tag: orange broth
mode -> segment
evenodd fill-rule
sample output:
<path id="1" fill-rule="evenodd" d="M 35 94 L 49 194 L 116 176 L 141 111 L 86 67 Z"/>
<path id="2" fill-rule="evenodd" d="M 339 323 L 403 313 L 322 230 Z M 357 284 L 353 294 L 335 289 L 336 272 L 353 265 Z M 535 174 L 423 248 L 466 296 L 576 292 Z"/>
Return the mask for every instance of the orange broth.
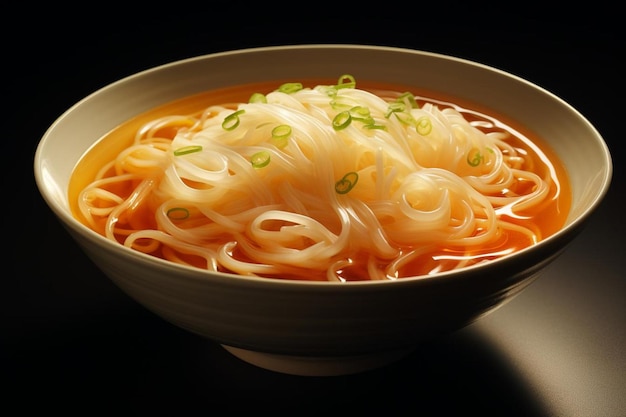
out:
<path id="1" fill-rule="evenodd" d="M 555 153 L 544 140 L 514 121 L 490 109 L 431 91 L 405 85 L 358 80 L 357 88 L 374 92 L 381 91 L 412 92 L 418 99 L 418 103 L 431 99 L 436 102 L 451 103 L 463 112 L 464 118 L 480 120 L 482 114 L 497 120 L 511 131 L 521 133 L 506 141 L 524 154 L 533 168 L 525 167 L 542 177 L 551 176 L 553 181 L 549 192 L 549 196 L 541 206 L 523 214 L 530 218 L 522 220 L 511 218 L 506 220 L 530 227 L 543 239 L 555 233 L 563 226 L 571 206 L 571 192 L 566 170 Z M 116 127 L 103 137 L 82 156 L 71 175 L 68 194 L 72 214 L 87 226 L 77 207 L 78 196 L 83 188 L 93 181 L 100 168 L 113 159 L 123 150 L 132 144 L 136 133 L 142 125 L 154 119 L 170 115 L 195 115 L 212 105 L 225 105 L 232 103 L 233 108 L 238 103 L 247 102 L 253 92 L 271 92 L 282 84 L 291 80 L 282 80 L 243 85 L 204 92 L 165 104 L 139 115 Z M 456 257 L 475 257 L 482 260 L 498 258 L 500 252 L 512 249 L 516 251 L 528 246 L 528 238 L 519 233 L 504 233 L 504 237 L 490 247 L 469 250 L 459 247 L 441 246 L 436 253 L 429 253 L 401 269 L 401 277 L 430 274 L 447 269 L 445 259 L 450 258 L 449 264 L 453 264 Z M 347 282 L 367 279 L 367 271 L 361 267 L 349 267 L 339 272 Z M 301 82 L 306 87 L 335 84 L 336 80 L 322 79 L 309 79 Z M 324 276 L 283 276 L 278 278 L 306 280 L 324 280 Z M 206 267 L 191 257 L 187 261 L 201 268 Z M 533 150 L 533 145 L 542 152 L 543 157 Z M 368 254 L 352 254 L 357 258 Z M 177 132 L 173 131 L 168 133 L 172 138 Z M 145 224 L 153 224 L 152 220 L 148 219 Z M 436 263 L 433 258 L 441 258 Z M 161 132 L 162 137 L 167 132 Z M 240 257 L 244 255 L 235 253 Z"/>

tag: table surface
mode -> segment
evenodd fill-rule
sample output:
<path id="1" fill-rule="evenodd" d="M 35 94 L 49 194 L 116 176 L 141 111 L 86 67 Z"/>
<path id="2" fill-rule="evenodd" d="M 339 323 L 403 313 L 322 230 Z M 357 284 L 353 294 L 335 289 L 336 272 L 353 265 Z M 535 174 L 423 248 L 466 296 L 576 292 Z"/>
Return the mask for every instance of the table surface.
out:
<path id="1" fill-rule="evenodd" d="M 626 416 L 626 299 L 624 221 L 618 221 L 624 188 L 623 145 L 623 86 L 617 58 L 625 53 L 610 9 L 604 16 L 585 11 L 566 20 L 529 13 L 485 24 L 483 14 L 445 10 L 435 15 L 441 19 L 420 25 L 375 14 L 376 31 L 365 23 L 334 20 L 299 25 L 286 18 L 282 23 L 234 18 L 229 32 L 193 20 L 173 25 L 176 14 L 139 21 L 112 13 L 111 21 L 52 19 L 27 43 L 10 37 L 5 63 L 14 79 L 8 81 L 9 100 L 8 141 L 25 172 L 5 172 L 4 184 L 18 196 L 31 202 L 33 223 L 20 223 L 19 202 L 5 196 L 4 223 L 20 241 L 4 258 L 14 266 L 4 277 L 0 339 L 1 375 L 10 386 L 2 391 L 2 399 L 15 400 L 24 414 L 35 409 L 85 415 L 126 411 L 143 415 L 178 415 L 211 411 L 281 411 L 314 416 L 326 411 L 376 412 L 431 415 L 582 416 Z M 540 278 L 508 304 L 466 328 L 418 347 L 409 357 L 386 367 L 353 375 L 330 377 L 304 377 L 274 373 L 242 362 L 212 342 L 171 325 L 132 301 L 94 267 L 53 217 L 36 190 L 31 170 L 35 146 L 47 127 L 66 109 L 88 94 L 120 78 L 163 63 L 212 52 L 265 45 L 333 42 L 375 44 L 414 48 L 466 58 L 511 72 L 543 87 L 569 102 L 595 125 L 610 147 L 615 164 L 612 188 L 586 228 Z"/>

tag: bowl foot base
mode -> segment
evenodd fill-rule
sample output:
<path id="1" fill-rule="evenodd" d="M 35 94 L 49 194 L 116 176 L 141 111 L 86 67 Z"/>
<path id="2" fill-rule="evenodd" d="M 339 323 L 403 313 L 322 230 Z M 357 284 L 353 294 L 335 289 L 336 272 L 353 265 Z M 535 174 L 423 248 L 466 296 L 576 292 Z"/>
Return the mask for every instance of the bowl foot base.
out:
<path id="1" fill-rule="evenodd" d="M 412 352 L 414 347 L 368 354 L 336 357 L 317 357 L 284 355 L 253 351 L 225 345 L 221 346 L 236 357 L 248 363 L 267 370 L 287 374 L 305 376 L 335 376 L 353 374 L 382 367 L 388 364 L 398 361 Z"/>

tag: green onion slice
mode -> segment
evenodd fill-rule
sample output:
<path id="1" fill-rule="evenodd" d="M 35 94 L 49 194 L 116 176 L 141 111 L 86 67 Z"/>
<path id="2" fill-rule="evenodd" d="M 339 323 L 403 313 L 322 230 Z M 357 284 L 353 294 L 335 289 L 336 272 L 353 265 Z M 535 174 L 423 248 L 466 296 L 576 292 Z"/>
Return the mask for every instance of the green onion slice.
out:
<path id="1" fill-rule="evenodd" d="M 385 117 L 388 118 L 394 113 L 400 112 L 404 112 L 406 107 L 404 103 L 402 102 L 391 102 L 393 103 L 389 103 L 387 111 L 385 114 Z"/>
<path id="2" fill-rule="evenodd" d="M 267 151 L 260 151 L 252 155 L 251 159 L 251 163 L 254 168 L 262 168 L 268 165 L 270 161 L 270 153 Z"/>
<path id="3" fill-rule="evenodd" d="M 355 78 L 351 75 L 349 74 L 345 74 L 338 78 L 338 83 L 336 86 L 337 89 L 346 88 L 355 88 L 356 84 Z"/>
<path id="4" fill-rule="evenodd" d="M 255 93 L 251 95 L 249 99 L 249 103 L 267 103 L 267 98 L 264 94 L 260 93 Z"/>
<path id="5" fill-rule="evenodd" d="M 272 129 L 272 137 L 278 139 L 282 138 L 286 138 L 290 136 L 292 132 L 292 130 L 291 126 L 284 124 L 283 125 L 279 125 Z"/>
<path id="6" fill-rule="evenodd" d="M 173 220 L 182 220 L 187 219 L 190 215 L 189 210 L 183 207 L 173 207 L 175 208 L 170 208 L 167 212 L 167 217 Z"/>
<path id="7" fill-rule="evenodd" d="M 355 106 L 350 109 L 350 113 L 351 117 L 355 120 L 362 121 L 368 121 L 373 120 L 370 115 L 370 111 L 368 107 L 358 105 L 360 106 Z"/>
<path id="8" fill-rule="evenodd" d="M 417 120 L 415 125 L 416 127 L 417 132 L 421 135 L 428 135 L 432 130 L 432 125 L 431 121 L 428 117 L 424 116 L 422 116 Z"/>
<path id="9" fill-rule="evenodd" d="M 344 111 L 339 113 L 338 113 L 334 118 L 332 122 L 333 129 L 337 131 L 344 129 L 350 125 L 352 118 L 352 117 L 349 111 Z"/>
<path id="10" fill-rule="evenodd" d="M 188 145 L 190 146 L 185 146 L 177 149 L 173 152 L 175 156 L 179 156 L 197 152 L 199 152 L 203 149 L 202 146 L 198 145 Z"/>
<path id="11" fill-rule="evenodd" d="M 467 161 L 470 166 L 475 167 L 479 165 L 482 161 L 483 157 L 478 148 L 474 148 L 468 153 L 467 160 Z"/>
<path id="12" fill-rule="evenodd" d="M 403 102 L 408 104 L 412 108 L 419 108 L 419 106 L 413 94 L 409 92 L 406 92 L 402 94 L 395 100 L 398 102 Z"/>
<path id="13" fill-rule="evenodd" d="M 397 119 L 402 123 L 406 125 L 413 126 L 417 126 L 417 123 L 410 113 L 406 112 L 396 112 L 394 113 Z"/>
<path id="14" fill-rule="evenodd" d="M 345 194 L 352 190 L 357 183 L 359 177 L 357 172 L 349 172 L 343 176 L 342 179 L 338 180 L 335 184 L 335 191 L 339 194 Z"/>
<path id="15" fill-rule="evenodd" d="M 356 106 L 356 102 L 353 100 L 349 99 L 345 97 L 338 96 L 331 100 L 330 104 L 333 109 L 338 111 L 342 111 L 349 110 Z"/>
<path id="16" fill-rule="evenodd" d="M 294 93 L 303 89 L 303 87 L 302 83 L 297 82 L 294 82 L 290 83 L 285 83 L 281 85 L 278 89 L 279 92 L 281 92 L 289 94 Z"/>
<path id="17" fill-rule="evenodd" d="M 240 121 L 239 116 L 245 113 L 245 110 L 242 109 L 234 112 L 225 117 L 222 124 L 222 128 L 228 131 L 234 130 L 240 123 Z"/>
<path id="18" fill-rule="evenodd" d="M 275 146 L 279 148 L 283 148 L 288 144 L 288 140 L 292 133 L 292 128 L 288 125 L 280 125 L 275 127 L 272 131 L 272 141 Z"/>
<path id="19" fill-rule="evenodd" d="M 363 125 L 363 128 L 373 130 L 387 130 L 387 128 L 385 125 L 377 124 L 374 122 Z"/>

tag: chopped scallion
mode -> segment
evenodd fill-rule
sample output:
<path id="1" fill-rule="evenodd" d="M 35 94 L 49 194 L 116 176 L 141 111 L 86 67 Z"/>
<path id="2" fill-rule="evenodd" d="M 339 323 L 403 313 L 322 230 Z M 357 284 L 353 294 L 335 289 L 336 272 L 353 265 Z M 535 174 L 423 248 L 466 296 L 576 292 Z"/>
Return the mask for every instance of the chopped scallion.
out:
<path id="1" fill-rule="evenodd" d="M 359 177 L 357 172 L 349 172 L 343 176 L 342 179 L 338 180 L 335 184 L 335 191 L 339 194 L 345 194 L 352 190 L 357 183 Z"/>
<path id="2" fill-rule="evenodd" d="M 288 142 L 289 137 L 291 136 L 292 132 L 291 126 L 287 125 L 280 125 L 275 127 L 272 131 L 272 141 L 277 148 L 282 148 L 286 146 Z"/>
<path id="3" fill-rule="evenodd" d="M 360 106 L 355 106 L 350 109 L 350 113 L 351 117 L 355 120 L 362 121 L 367 121 L 371 119 L 369 107 L 363 106 L 358 105 Z"/>
<path id="4" fill-rule="evenodd" d="M 366 129 L 370 129 L 375 130 L 373 129 L 380 130 L 387 130 L 387 127 L 384 125 L 374 123 L 376 122 L 371 122 L 373 123 L 365 124 L 363 127 Z"/>
<path id="5" fill-rule="evenodd" d="M 285 83 L 281 85 L 278 89 L 279 92 L 282 92 L 288 94 L 294 93 L 303 89 L 303 87 L 302 83 L 296 82 L 293 82 L 289 83 Z"/>
<path id="6" fill-rule="evenodd" d="M 337 89 L 346 88 L 355 88 L 356 84 L 355 78 L 351 75 L 349 74 L 345 74 L 338 78 L 338 83 L 336 86 Z"/>
<path id="7" fill-rule="evenodd" d="M 429 134 L 432 130 L 432 125 L 431 121 L 428 117 L 424 116 L 421 116 L 416 122 L 416 129 L 419 134 L 424 135 L 424 136 Z"/>
<path id="8" fill-rule="evenodd" d="M 198 145 L 188 145 L 190 146 L 185 146 L 177 149 L 172 153 L 176 156 L 179 156 L 197 152 L 199 152 L 203 149 L 202 146 Z"/>
<path id="9" fill-rule="evenodd" d="M 270 153 L 267 151 L 260 151 L 252 155 L 251 159 L 251 163 L 254 168 L 262 168 L 268 165 L 270 161 Z"/>
<path id="10" fill-rule="evenodd" d="M 173 207 L 175 208 L 170 208 L 167 212 L 167 217 L 173 220 L 182 220 L 187 219 L 190 215 L 189 210 L 183 207 Z"/>
<path id="11" fill-rule="evenodd" d="M 393 113 L 400 122 L 406 125 L 412 126 L 416 126 L 417 124 L 416 120 L 414 119 L 410 113 L 406 112 L 396 112 L 394 113 Z"/>
<path id="12" fill-rule="evenodd" d="M 391 102 L 393 103 L 389 103 L 385 117 L 388 118 L 394 113 L 400 112 L 404 112 L 406 107 L 404 103 L 402 102 Z"/>
<path id="13" fill-rule="evenodd" d="M 477 166 L 482 162 L 483 158 L 482 154 L 478 148 L 474 148 L 468 153 L 467 160 L 468 164 L 473 167 Z"/>
<path id="14" fill-rule="evenodd" d="M 292 131 L 291 126 L 283 124 L 284 125 L 279 125 L 272 129 L 272 137 L 275 138 L 281 138 L 288 137 L 291 135 Z"/>
<path id="15" fill-rule="evenodd" d="M 350 125 L 352 118 L 352 117 L 349 111 L 344 111 L 339 113 L 334 117 L 334 118 L 332 122 L 333 129 L 338 131 L 344 129 Z"/>
<path id="16" fill-rule="evenodd" d="M 245 113 L 245 110 L 242 109 L 234 112 L 225 117 L 222 124 L 222 128 L 228 131 L 234 130 L 240 123 L 240 121 L 239 116 Z"/>
<path id="17" fill-rule="evenodd" d="M 330 104 L 333 109 L 338 111 L 342 111 L 349 110 L 355 107 L 356 102 L 353 100 L 348 99 L 345 97 L 338 96 L 331 100 Z"/>
<path id="18" fill-rule="evenodd" d="M 261 93 L 253 93 L 249 99 L 249 103 L 267 103 L 267 99 L 265 95 Z"/>
<path id="19" fill-rule="evenodd" d="M 406 92 L 402 94 L 395 100 L 398 102 L 403 102 L 408 104 L 412 108 L 419 108 L 419 106 L 415 99 L 414 95 L 410 92 Z"/>

